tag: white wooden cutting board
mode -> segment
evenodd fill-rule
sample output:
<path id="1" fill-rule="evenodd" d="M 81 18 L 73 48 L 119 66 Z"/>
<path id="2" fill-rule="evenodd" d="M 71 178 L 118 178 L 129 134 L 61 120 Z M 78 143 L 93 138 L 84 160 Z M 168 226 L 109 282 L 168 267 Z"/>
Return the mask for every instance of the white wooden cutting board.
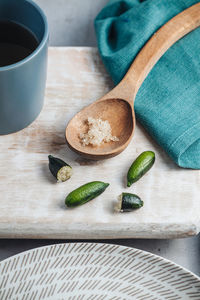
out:
<path id="1" fill-rule="evenodd" d="M 88 239 L 113 238 L 170 238 L 191 236 L 199 233 L 200 223 L 200 171 L 186 170 L 177 167 L 165 153 L 138 124 L 133 140 L 126 150 L 118 156 L 108 160 L 93 162 L 84 160 L 69 149 L 65 141 L 65 128 L 69 119 L 84 106 L 106 93 L 113 85 L 102 64 L 95 48 L 49 48 L 49 63 L 45 105 L 37 120 L 27 128 L 17 133 L 5 136 L 0 136 L 1 149 L 0 154 L 0 237 L 9 238 L 83 238 Z M 64 199 L 70 191 L 87 182 L 95 180 L 100 180 L 111 183 L 109 187 L 101 196 L 82 206 L 72 209 L 67 209 L 64 204 Z M 153 150 L 156 154 L 156 162 L 151 171 L 130 188 L 126 188 L 125 183 L 126 174 L 131 162 L 144 150 Z M 60 157 L 73 166 L 74 175 L 70 180 L 64 183 L 57 184 L 48 169 L 48 154 Z M 122 191 L 137 193 L 144 201 L 144 207 L 134 212 L 121 214 L 113 212 L 113 207 L 117 197 Z"/>

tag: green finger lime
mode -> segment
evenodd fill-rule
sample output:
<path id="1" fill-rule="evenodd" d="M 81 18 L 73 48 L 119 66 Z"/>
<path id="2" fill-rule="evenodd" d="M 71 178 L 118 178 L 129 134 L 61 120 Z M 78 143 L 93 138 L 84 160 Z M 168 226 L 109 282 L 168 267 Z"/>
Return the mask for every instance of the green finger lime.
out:
<path id="1" fill-rule="evenodd" d="M 59 182 L 63 182 L 71 178 L 73 172 L 72 171 L 72 167 L 68 164 L 62 160 L 58 158 L 54 157 L 51 155 L 48 156 L 49 160 L 49 169 L 52 174 L 57 180 Z"/>
<path id="2" fill-rule="evenodd" d="M 130 168 L 129 169 L 127 176 L 127 186 L 129 187 L 135 182 L 139 180 L 153 165 L 155 161 L 155 153 L 151 151 L 146 151 L 142 153 L 141 153 L 132 164 Z"/>
<path id="3" fill-rule="evenodd" d="M 105 191 L 105 190 L 109 185 L 110 184 L 99 181 L 94 181 L 83 185 L 69 193 L 65 200 L 65 203 L 67 207 L 75 207 L 83 204 L 95 198 Z"/>
<path id="4" fill-rule="evenodd" d="M 122 193 L 119 197 L 118 202 L 116 206 L 116 210 L 119 212 L 129 212 L 139 208 L 143 206 L 143 202 L 140 197 L 134 194 L 130 193 Z"/>

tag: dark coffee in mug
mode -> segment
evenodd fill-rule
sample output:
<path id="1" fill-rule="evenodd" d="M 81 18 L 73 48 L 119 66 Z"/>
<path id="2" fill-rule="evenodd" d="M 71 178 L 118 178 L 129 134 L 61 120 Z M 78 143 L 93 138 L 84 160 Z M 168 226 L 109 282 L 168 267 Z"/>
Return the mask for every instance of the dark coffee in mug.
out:
<path id="1" fill-rule="evenodd" d="M 32 53 L 37 47 L 39 43 L 37 39 L 33 33 L 29 30 L 23 26 L 17 23 L 10 21 L 5 21 L 1 20 L 0 23 L 0 67 L 7 66 L 18 62 L 22 60 Z"/>
<path id="2" fill-rule="evenodd" d="M 48 42 L 49 37 L 47 20 L 43 12 L 37 4 L 32 0 L 0 0 L 0 135 L 13 133 L 25 128 L 35 120 L 43 108 L 47 70 Z"/>

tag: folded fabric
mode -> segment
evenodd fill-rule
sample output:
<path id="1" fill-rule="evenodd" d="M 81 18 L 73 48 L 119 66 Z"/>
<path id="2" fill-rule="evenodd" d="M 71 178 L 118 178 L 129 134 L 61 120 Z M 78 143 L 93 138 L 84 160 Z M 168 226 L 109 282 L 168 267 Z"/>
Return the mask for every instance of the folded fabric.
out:
<path id="1" fill-rule="evenodd" d="M 145 80 L 137 94 L 135 101 L 135 107 L 136 117 L 151 135 L 165 150 L 179 166 L 187 168 L 200 169 L 200 27 L 184 37 L 172 46 L 157 63 Z M 116 84 L 123 78 L 136 55 L 153 34 L 156 31 L 170 19 L 185 9 L 200 1 L 184 0 L 146 0 L 142 1 L 136 0 L 110 0 L 99 14 L 95 20 L 95 26 L 99 51 L 107 70 Z"/>

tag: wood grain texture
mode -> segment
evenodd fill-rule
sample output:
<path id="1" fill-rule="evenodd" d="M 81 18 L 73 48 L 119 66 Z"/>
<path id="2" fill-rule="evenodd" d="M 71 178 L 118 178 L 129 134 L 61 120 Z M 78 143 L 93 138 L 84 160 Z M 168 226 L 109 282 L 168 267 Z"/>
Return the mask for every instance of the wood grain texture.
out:
<path id="1" fill-rule="evenodd" d="M 65 139 L 65 128 L 68 121 L 82 108 L 103 95 L 113 86 L 103 67 L 97 52 L 96 48 L 50 48 L 48 74 L 45 105 L 38 119 L 26 129 L 14 134 L 0 137 L 1 146 L 0 159 L 0 237 L 45 238 L 96 238 L 173 238 L 194 235 L 199 232 L 200 222 L 199 212 L 200 208 L 200 171 L 186 170 L 177 167 L 164 152 L 147 134 L 141 127 L 137 125 L 134 138 L 125 151 L 116 157 L 107 160 L 97 161 L 88 161 L 75 154 L 67 147 Z M 64 203 L 64 199 L 69 192 L 80 185 L 93 180 L 99 180 L 111 183 L 108 189 L 96 199 L 76 209 L 66 209 Z M 125 188 L 125 180 L 127 171 L 131 163 L 144 150 L 153 150 L 156 154 L 156 162 L 153 168 L 139 181 L 130 188 Z M 120 214 L 113 212 L 113 207 L 117 197 L 123 191 L 137 193 L 144 201 L 144 207 L 132 213 Z M 49 153 L 59 157 L 72 165 L 74 174 L 70 180 L 64 183 L 57 184 L 48 169 L 48 157 Z"/>
<path id="2" fill-rule="evenodd" d="M 91 159 L 103 159 L 113 157 L 124 151 L 130 142 L 135 128 L 135 118 L 133 102 L 134 102 L 137 92 L 145 78 L 163 54 L 178 40 L 191 31 L 200 26 L 200 3 L 197 3 L 177 15 L 161 27 L 150 39 L 145 45 L 136 57 L 122 81 L 108 93 L 76 114 L 66 127 L 66 139 L 70 148 L 82 156 Z M 100 147 L 92 147 L 83 145 L 80 140 L 80 133 L 83 134 L 88 131 L 85 125 L 88 115 L 96 119 L 108 120 L 111 126 L 119 140 L 118 142 L 111 142 L 102 144 Z"/>
<path id="3" fill-rule="evenodd" d="M 158 61 L 161 57 L 174 43 L 193 30 L 200 26 L 200 3 L 198 3 L 186 9 L 171 19 L 156 32 L 152 36 L 139 53 L 130 68 L 126 75 L 122 80 L 121 85 L 126 85 L 127 89 L 131 90 L 135 97 L 138 90 L 146 77 L 153 67 Z M 130 96 L 126 96 L 128 100 L 131 101 Z"/>

